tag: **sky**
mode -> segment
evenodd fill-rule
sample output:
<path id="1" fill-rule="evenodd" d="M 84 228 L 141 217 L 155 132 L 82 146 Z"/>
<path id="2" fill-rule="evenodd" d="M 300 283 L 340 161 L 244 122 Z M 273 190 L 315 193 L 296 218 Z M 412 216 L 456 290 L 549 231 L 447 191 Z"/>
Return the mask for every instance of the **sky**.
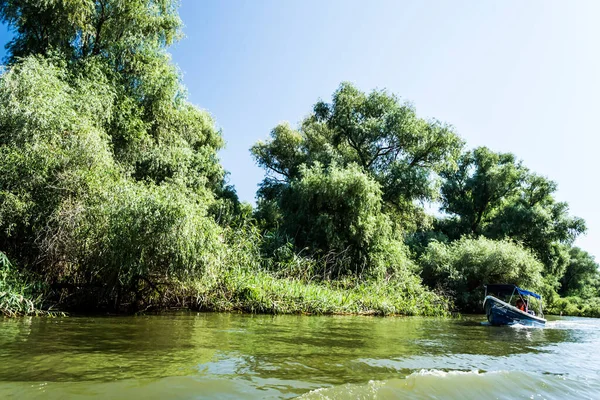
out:
<path id="1" fill-rule="evenodd" d="M 342 81 L 350 81 L 362 90 L 385 89 L 414 104 L 420 117 L 437 119 L 453 125 L 468 147 L 486 146 L 495 151 L 512 152 L 532 170 L 559 183 L 558 199 L 569 203 L 571 213 L 587 220 L 588 233 L 577 240 L 577 244 L 600 259 L 600 185 L 595 183 L 600 170 L 600 138 L 597 117 L 600 107 L 600 23 L 600 1 L 509 0 L 505 1 L 375 0 L 370 2 L 350 0 L 182 0 L 180 9 L 186 37 L 171 49 L 174 61 L 180 68 L 192 102 L 212 114 L 227 143 L 220 156 L 241 199 L 252 202 L 264 172 L 256 166 L 248 150 L 256 141 L 267 139 L 270 132 L 279 122 L 288 121 L 296 127 L 319 99 L 328 100 Z M 4 29 L 0 34 L 0 42 L 6 42 L 10 36 Z"/>

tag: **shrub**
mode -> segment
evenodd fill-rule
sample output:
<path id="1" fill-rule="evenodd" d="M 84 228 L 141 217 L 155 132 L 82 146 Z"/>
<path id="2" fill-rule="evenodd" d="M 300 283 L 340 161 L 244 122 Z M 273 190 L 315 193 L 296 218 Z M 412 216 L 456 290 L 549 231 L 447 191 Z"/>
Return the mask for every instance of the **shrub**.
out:
<path id="1" fill-rule="evenodd" d="M 184 187 L 175 187 L 171 184 L 156 185 L 152 183 L 121 182 L 95 198 L 77 203 L 65 202 L 52 223 L 53 229 L 47 233 L 42 245 L 50 274 L 56 282 L 76 282 L 84 289 L 80 294 L 86 296 L 72 299 L 93 306 L 112 304 L 140 302 L 145 292 L 151 293 L 156 285 L 166 282 L 171 277 L 199 277 L 214 264 L 221 262 L 225 252 L 224 244 L 219 240 L 223 230 L 206 214 L 206 208 L 195 195 L 188 193 Z"/>
<path id="2" fill-rule="evenodd" d="M 460 309 L 469 312 L 481 311 L 481 301 L 484 293 L 483 285 L 489 283 L 502 283 L 515 284 L 535 291 L 542 287 L 542 275 L 543 265 L 536 259 L 530 251 L 515 243 L 507 240 L 499 241 L 490 240 L 481 237 L 477 239 L 463 238 L 448 245 L 437 242 L 431 242 L 419 260 L 424 281 L 432 287 L 439 287 L 454 298 L 456 306 Z"/>
<path id="3" fill-rule="evenodd" d="M 366 175 L 355 165 L 345 168 L 334 166 L 323 168 L 318 164 L 311 168 L 301 167 L 301 179 L 292 181 L 291 186 L 284 191 L 281 204 L 284 219 L 283 230 L 291 238 L 298 249 L 307 249 L 309 253 L 325 259 L 324 273 L 334 277 L 347 274 L 358 274 L 369 269 L 370 265 L 369 258 L 370 251 L 380 237 L 389 233 L 389 224 L 381 213 L 381 191 L 378 184 Z"/>
<path id="4" fill-rule="evenodd" d="M 576 296 L 569 296 L 571 297 L 558 298 L 548 305 L 547 313 L 557 315 L 578 316 L 600 318 L 600 297 L 596 297 L 588 299 L 583 299 Z"/>

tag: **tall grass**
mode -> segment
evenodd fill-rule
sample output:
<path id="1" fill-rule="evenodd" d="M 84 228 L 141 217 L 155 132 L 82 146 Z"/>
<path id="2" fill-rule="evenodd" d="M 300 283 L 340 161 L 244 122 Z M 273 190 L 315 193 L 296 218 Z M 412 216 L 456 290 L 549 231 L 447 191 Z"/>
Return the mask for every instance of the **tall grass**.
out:
<path id="1" fill-rule="evenodd" d="M 425 289 L 416 281 L 407 282 L 393 279 L 358 282 L 350 280 L 324 281 L 311 281 L 278 277 L 267 271 L 250 271 L 239 269 L 230 269 L 222 272 L 216 278 L 181 282 L 177 294 L 182 304 L 193 309 L 212 311 L 230 311 L 277 314 L 333 314 L 392 315 L 449 316 L 449 305 L 447 300 Z"/>
<path id="2" fill-rule="evenodd" d="M 40 309 L 41 298 L 33 296 L 33 284 L 28 284 L 12 265 L 6 255 L 0 251 L 0 314 L 10 317 L 22 315 L 37 315 L 45 313 Z"/>
<path id="3" fill-rule="evenodd" d="M 167 304 L 177 304 L 197 310 L 281 314 L 341 314 L 449 316 L 450 306 L 446 298 L 438 295 L 427 289 L 416 275 L 405 269 L 397 268 L 384 277 L 350 275 L 331 280 L 318 273 L 321 269 L 315 266 L 318 260 L 293 253 L 293 257 L 266 258 L 260 251 L 262 236 L 255 228 L 228 231 L 226 235 L 228 253 L 222 263 L 207 269 L 201 277 L 190 278 L 172 285 L 173 291 L 165 295 Z"/>

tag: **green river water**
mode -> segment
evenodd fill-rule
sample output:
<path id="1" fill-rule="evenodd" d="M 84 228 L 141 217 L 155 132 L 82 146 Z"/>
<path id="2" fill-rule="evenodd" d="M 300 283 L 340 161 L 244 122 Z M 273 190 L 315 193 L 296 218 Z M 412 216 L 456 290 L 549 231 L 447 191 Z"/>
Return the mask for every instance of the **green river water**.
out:
<path id="1" fill-rule="evenodd" d="M 551 318 L 545 328 L 493 327 L 482 324 L 484 316 L 468 316 L 457 319 L 296 316 L 267 316 L 209 313 L 180 313 L 169 315 L 126 317 L 84 317 L 0 319 L 0 399 L 148 399 L 265 398 L 344 399 L 348 398 L 533 399 L 600 398 L 600 320 L 580 318 Z"/>

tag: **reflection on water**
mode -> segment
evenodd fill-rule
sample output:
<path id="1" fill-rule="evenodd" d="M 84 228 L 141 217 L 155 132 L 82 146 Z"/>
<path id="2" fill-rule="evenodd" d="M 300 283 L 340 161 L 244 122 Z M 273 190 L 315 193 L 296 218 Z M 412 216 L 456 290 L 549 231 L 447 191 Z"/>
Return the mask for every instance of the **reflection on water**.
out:
<path id="1" fill-rule="evenodd" d="M 600 359 L 596 355 L 600 340 L 600 319 L 564 318 L 549 321 L 546 328 L 492 327 L 480 323 L 485 317 L 475 316 L 458 319 L 349 317 L 263 316 L 229 314 L 183 313 L 172 315 L 129 317 L 109 317 L 29 318 L 0 321 L 0 396 L 55 398 L 73 397 L 150 398 L 251 398 L 278 397 L 339 398 L 354 397 L 401 398 L 428 395 L 449 398 L 494 398 L 500 396 L 494 392 L 504 384 L 517 392 L 507 398 L 537 396 L 566 398 L 592 397 L 600 391 Z"/>

